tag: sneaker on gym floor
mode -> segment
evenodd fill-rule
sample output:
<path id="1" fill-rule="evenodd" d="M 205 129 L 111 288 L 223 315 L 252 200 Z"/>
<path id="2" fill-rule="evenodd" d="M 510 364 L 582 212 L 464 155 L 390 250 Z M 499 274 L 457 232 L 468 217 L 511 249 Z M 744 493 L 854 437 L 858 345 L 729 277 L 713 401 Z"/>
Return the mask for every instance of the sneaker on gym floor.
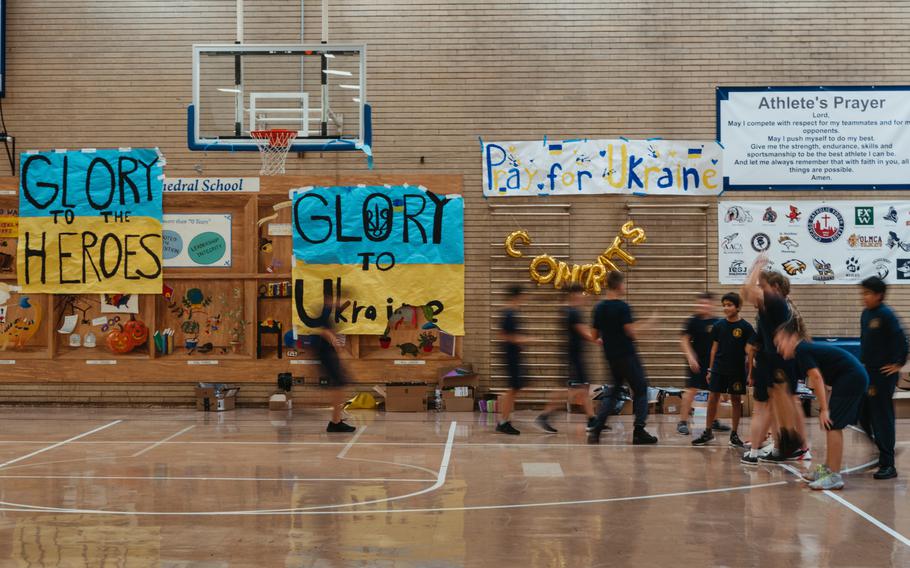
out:
<path id="1" fill-rule="evenodd" d="M 640 428 L 636 427 L 633 433 L 633 437 L 632 441 L 633 445 L 643 445 L 656 444 L 658 441 L 657 437 L 654 436 L 647 432 L 643 427 Z"/>
<path id="2" fill-rule="evenodd" d="M 586 432 L 591 432 L 594 428 L 594 426 L 596 422 L 596 417 L 592 417 L 594 416 L 588 418 L 586 428 Z"/>
<path id="3" fill-rule="evenodd" d="M 732 431 L 729 440 L 729 444 L 731 447 L 744 448 L 745 445 L 738 435 L 736 431 Z"/>
<path id="4" fill-rule="evenodd" d="M 842 476 L 838 473 L 832 472 L 824 476 L 809 484 L 809 487 L 814 490 L 838 490 L 844 488 L 844 482 Z"/>
<path id="5" fill-rule="evenodd" d="M 766 463 L 780 463 L 785 461 L 776 449 L 770 450 L 765 451 L 760 451 L 758 457 L 758 461 Z"/>
<path id="6" fill-rule="evenodd" d="M 731 427 L 725 424 L 722 424 L 719 420 L 715 420 L 712 424 L 712 430 L 722 432 L 726 432 L 731 431 Z"/>
<path id="7" fill-rule="evenodd" d="M 347 424 L 343 420 L 336 423 L 330 421 L 327 426 L 326 432 L 343 433 L 347 433 L 354 432 L 357 428 Z"/>
<path id="8" fill-rule="evenodd" d="M 587 443 L 594 445 L 599 444 L 601 431 L 595 428 L 590 431 L 587 436 Z"/>
<path id="9" fill-rule="evenodd" d="M 519 431 L 512 426 L 510 422 L 504 422 L 497 425 L 496 431 L 499 432 L 511 435 L 519 435 L 521 431 Z"/>
<path id="10" fill-rule="evenodd" d="M 702 434 L 690 443 L 694 446 L 703 446 L 709 442 L 714 440 L 714 436 L 711 430 L 704 430 Z"/>
<path id="11" fill-rule="evenodd" d="M 824 464 L 819 464 L 814 468 L 806 472 L 801 475 L 802 480 L 811 483 L 833 472 Z"/>
<path id="12" fill-rule="evenodd" d="M 554 428 L 549 424 L 547 416 L 542 414 L 538 416 L 535 420 L 535 424 L 545 432 L 548 433 L 556 433 L 559 431 Z"/>
<path id="13" fill-rule="evenodd" d="M 750 452 L 745 452 L 741 458 L 741 463 L 746 465 L 750 465 L 757 466 L 759 462 L 759 458 L 756 456 L 751 456 Z"/>
<path id="14" fill-rule="evenodd" d="M 804 449 L 796 450 L 794 453 L 787 457 L 784 461 L 812 461 L 812 456 L 808 447 Z"/>
<path id="15" fill-rule="evenodd" d="M 689 435 L 690 433 L 689 426 L 688 428 L 688 423 L 684 421 L 680 421 L 677 425 L 677 432 L 682 435 Z"/>

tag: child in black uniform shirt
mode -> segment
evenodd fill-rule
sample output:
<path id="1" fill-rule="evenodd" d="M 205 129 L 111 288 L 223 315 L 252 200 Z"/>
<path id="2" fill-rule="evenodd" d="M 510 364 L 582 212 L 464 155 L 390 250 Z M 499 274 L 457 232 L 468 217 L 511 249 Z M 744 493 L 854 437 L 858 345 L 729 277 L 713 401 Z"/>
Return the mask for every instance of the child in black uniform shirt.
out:
<path id="1" fill-rule="evenodd" d="M 530 341 L 529 337 L 521 333 L 518 318 L 518 313 L 524 298 L 523 289 L 519 286 L 513 286 L 508 291 L 507 307 L 502 313 L 500 324 L 500 338 L 503 342 L 505 360 L 509 381 L 509 389 L 503 397 L 500 412 L 501 418 L 495 430 L 499 432 L 511 435 L 519 435 L 519 431 L 511 425 L 510 419 L 514 404 L 515 397 L 518 391 L 524 388 L 526 382 L 522 359 L 522 346 Z"/>
<path id="2" fill-rule="evenodd" d="M 783 325 L 775 334 L 774 342 L 780 355 L 786 359 L 796 359 L 798 371 L 808 376 L 808 385 L 814 392 L 819 402 L 819 425 L 826 434 L 826 463 L 818 465 L 815 470 L 803 476 L 806 481 L 810 481 L 810 488 L 817 490 L 832 490 L 844 488 L 844 481 L 840 474 L 843 452 L 843 429 L 857 421 L 864 396 L 869 383 L 869 378 L 864 367 L 853 355 L 835 346 L 811 342 L 803 339 L 798 331 L 795 320 Z M 831 388 L 830 396 L 826 396 L 826 386 Z"/>
<path id="3" fill-rule="evenodd" d="M 746 347 L 754 332 L 752 326 L 740 317 L 741 297 L 735 293 L 728 293 L 721 298 L 725 319 L 714 324 L 711 336 L 712 342 L 707 380 L 710 392 L 705 430 L 701 436 L 691 443 L 696 446 L 703 445 L 714 439 L 712 428 L 722 393 L 731 394 L 732 412 L 732 431 L 730 435 L 730 445 L 734 447 L 744 447 L 738 436 L 737 431 L 742 412 L 742 395 L 746 394 L 747 365 L 746 360 Z"/>
<path id="4" fill-rule="evenodd" d="M 892 398 L 901 367 L 905 364 L 908 355 L 907 338 L 898 319 L 890 308 L 883 303 L 887 288 L 885 283 L 877 277 L 869 277 L 861 283 L 864 308 L 861 317 L 861 359 L 869 375 L 870 383 L 866 399 L 866 406 L 875 442 L 879 450 L 879 470 L 872 476 L 876 479 L 890 479 L 897 476 L 894 459 L 895 443 L 895 416 Z"/>
<path id="5" fill-rule="evenodd" d="M 677 432 L 683 435 L 689 435 L 688 421 L 694 398 L 698 390 L 708 390 L 707 376 L 710 354 L 712 329 L 717 320 L 713 315 L 712 294 L 705 292 L 698 295 L 695 314 L 687 320 L 680 339 L 680 345 L 688 363 L 686 386 L 681 407 L 680 419 L 677 425 Z"/>

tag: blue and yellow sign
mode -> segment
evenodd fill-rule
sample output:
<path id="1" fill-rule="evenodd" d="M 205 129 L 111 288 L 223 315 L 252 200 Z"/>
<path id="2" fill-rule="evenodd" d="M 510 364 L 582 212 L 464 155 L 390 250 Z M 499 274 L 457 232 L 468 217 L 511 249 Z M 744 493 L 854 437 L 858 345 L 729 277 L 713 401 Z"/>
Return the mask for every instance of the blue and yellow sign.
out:
<path id="1" fill-rule="evenodd" d="M 162 289 L 162 158 L 156 149 L 135 149 L 28 153 L 21 156 L 17 271 L 19 285 L 28 292 L 71 293 L 160 293 Z"/>
<path id="2" fill-rule="evenodd" d="M 436 194 L 424 188 L 408 186 L 360 186 L 356 187 L 320 187 L 293 191 L 294 322 L 298 332 L 309 333 L 325 308 L 326 298 L 332 298 L 332 323 L 340 332 L 366 335 L 383 333 L 394 311 L 403 305 L 427 306 L 436 326 L 454 335 L 464 335 L 464 275 L 463 200 L 460 195 Z"/>

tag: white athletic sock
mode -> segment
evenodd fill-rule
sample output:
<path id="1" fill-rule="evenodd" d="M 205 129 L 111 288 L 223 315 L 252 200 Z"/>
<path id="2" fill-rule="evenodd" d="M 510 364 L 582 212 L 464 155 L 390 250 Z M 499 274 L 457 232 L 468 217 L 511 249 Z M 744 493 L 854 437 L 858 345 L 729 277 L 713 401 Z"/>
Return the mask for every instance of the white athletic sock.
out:
<path id="1" fill-rule="evenodd" d="M 756 458 L 758 457 L 758 450 L 754 447 L 749 450 L 749 457 Z"/>

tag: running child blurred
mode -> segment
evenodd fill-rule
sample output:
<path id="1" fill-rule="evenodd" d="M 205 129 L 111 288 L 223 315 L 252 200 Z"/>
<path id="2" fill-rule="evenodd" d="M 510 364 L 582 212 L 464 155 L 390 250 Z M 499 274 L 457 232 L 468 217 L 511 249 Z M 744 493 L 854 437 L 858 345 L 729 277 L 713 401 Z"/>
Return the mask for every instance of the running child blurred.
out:
<path id="1" fill-rule="evenodd" d="M 521 432 L 513 427 L 510 421 L 516 395 L 525 385 L 525 377 L 522 358 L 522 347 L 530 341 L 530 337 L 520 332 L 519 311 L 524 299 L 524 293 L 522 287 L 517 285 L 509 288 L 508 293 L 507 306 L 503 311 L 501 316 L 499 337 L 503 342 L 504 355 L 509 379 L 509 389 L 502 398 L 502 405 L 500 411 L 500 421 L 495 429 L 499 432 L 512 435 L 517 435 Z"/>
<path id="2" fill-rule="evenodd" d="M 690 433 L 688 422 L 693 400 L 699 390 L 709 390 L 706 378 L 710 359 L 712 329 L 717 320 L 714 316 L 713 296 L 707 292 L 699 293 L 695 308 L 695 314 L 688 318 L 682 332 L 680 340 L 680 345 L 688 363 L 688 376 L 686 382 L 686 389 L 683 395 L 680 417 L 677 427 L 678 434 L 686 435 Z"/>
<path id="3" fill-rule="evenodd" d="M 635 322 L 630 306 L 621 299 L 625 294 L 625 277 L 622 272 L 614 271 L 607 276 L 606 299 L 596 305 L 593 316 L 594 338 L 603 340 L 603 350 L 610 368 L 614 387 L 609 397 L 602 400 L 592 429 L 588 437 L 588 443 L 599 444 L 600 434 L 605 427 L 608 416 L 613 413 L 618 405 L 621 387 L 624 382 L 628 384 L 633 394 L 634 430 L 632 440 L 633 444 L 655 444 L 659 440 L 645 430 L 648 416 L 648 383 L 634 343 L 642 328 L 650 324 L 650 320 L 645 322 Z"/>
<path id="4" fill-rule="evenodd" d="M 569 403 L 574 402 L 583 406 L 589 424 L 593 425 L 594 414 L 592 401 L 589 395 L 589 381 L 584 358 L 584 341 L 596 342 L 593 331 L 583 320 L 581 309 L 586 304 L 584 289 L 575 283 L 566 289 L 566 298 L 567 304 L 563 310 L 563 326 L 567 339 L 566 351 L 568 367 L 567 395 Z M 549 419 L 559 408 L 563 407 L 564 400 L 559 392 L 555 392 L 553 397 L 536 420 L 537 425 L 547 433 L 557 433 L 556 429 L 549 424 Z"/>

